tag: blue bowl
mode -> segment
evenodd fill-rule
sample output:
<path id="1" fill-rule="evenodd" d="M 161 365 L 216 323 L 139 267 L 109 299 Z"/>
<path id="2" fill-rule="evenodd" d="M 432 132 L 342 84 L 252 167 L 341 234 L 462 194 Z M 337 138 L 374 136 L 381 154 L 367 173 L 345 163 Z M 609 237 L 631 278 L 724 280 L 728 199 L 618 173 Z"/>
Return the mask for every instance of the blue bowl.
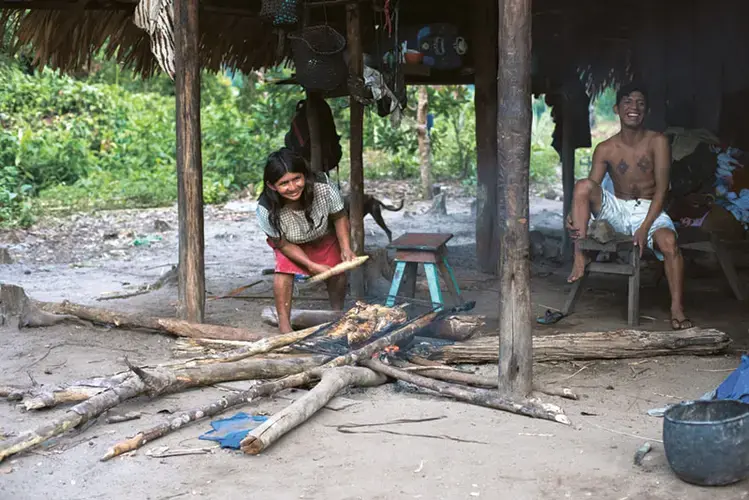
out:
<path id="1" fill-rule="evenodd" d="M 663 436 L 665 453 L 670 466 L 677 476 L 684 481 L 701 486 L 716 486 L 732 484 L 749 477 L 749 404 L 731 400 L 717 400 L 713 401 L 692 401 L 673 406 L 664 413 Z"/>

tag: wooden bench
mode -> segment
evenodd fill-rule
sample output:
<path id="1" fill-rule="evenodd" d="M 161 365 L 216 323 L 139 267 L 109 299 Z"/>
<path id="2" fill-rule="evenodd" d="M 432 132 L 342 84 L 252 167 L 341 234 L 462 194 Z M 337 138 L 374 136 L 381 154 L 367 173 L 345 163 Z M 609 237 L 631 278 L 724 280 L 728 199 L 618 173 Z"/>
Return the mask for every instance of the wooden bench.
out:
<path id="1" fill-rule="evenodd" d="M 618 235 L 614 240 L 604 244 L 599 243 L 591 239 L 584 239 L 579 242 L 580 248 L 585 251 L 602 252 L 618 253 L 628 251 L 628 263 L 595 262 L 595 256 L 586 269 L 585 274 L 572 285 L 562 310 L 562 313 L 566 316 L 571 313 L 583 290 L 582 285 L 590 273 L 621 275 L 628 277 L 628 326 L 637 326 L 639 322 L 640 253 L 634 250 L 633 240 L 631 236 Z"/>
<path id="2" fill-rule="evenodd" d="M 628 326 L 638 326 L 639 320 L 640 259 L 632 241 L 632 237 L 618 234 L 615 239 L 605 244 L 599 243 L 591 239 L 580 240 L 581 248 L 585 251 L 618 253 L 628 251 L 628 263 L 605 263 L 592 261 L 587 267 L 584 276 L 572 285 L 562 310 L 565 316 L 571 313 L 582 292 L 582 285 L 588 275 L 592 273 L 623 275 L 628 277 Z M 679 230 L 678 244 L 680 249 L 714 254 L 716 257 L 736 299 L 743 302 L 746 298 L 745 286 L 740 280 L 734 264 L 730 248 L 731 242 L 722 240 L 718 235 L 693 228 Z M 740 245 L 748 242 L 739 242 Z"/>

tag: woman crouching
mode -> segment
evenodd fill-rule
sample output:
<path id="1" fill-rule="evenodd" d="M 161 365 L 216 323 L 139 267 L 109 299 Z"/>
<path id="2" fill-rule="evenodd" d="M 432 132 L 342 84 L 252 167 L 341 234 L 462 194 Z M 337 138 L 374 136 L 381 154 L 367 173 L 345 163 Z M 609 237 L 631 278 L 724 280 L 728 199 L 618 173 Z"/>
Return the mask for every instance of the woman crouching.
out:
<path id="1" fill-rule="evenodd" d="M 268 243 L 275 252 L 274 295 L 278 318 L 279 329 L 283 334 L 292 331 L 290 317 L 294 279 L 296 275 L 309 276 L 319 274 L 344 261 L 352 260 L 356 257 L 350 246 L 350 226 L 341 195 L 325 174 L 312 174 L 303 158 L 284 147 L 269 156 L 264 172 L 264 188 L 259 200 L 256 214 L 259 226 L 268 236 Z M 346 287 L 346 274 L 340 274 L 332 277 L 326 281 L 331 307 L 335 310 L 343 310 Z"/>

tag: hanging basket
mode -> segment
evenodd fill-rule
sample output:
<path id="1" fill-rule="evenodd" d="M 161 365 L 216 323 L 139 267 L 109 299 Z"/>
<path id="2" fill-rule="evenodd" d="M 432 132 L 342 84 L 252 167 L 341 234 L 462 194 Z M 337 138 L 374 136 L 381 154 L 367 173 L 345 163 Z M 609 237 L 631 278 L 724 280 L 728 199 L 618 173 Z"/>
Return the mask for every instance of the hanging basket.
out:
<path id="1" fill-rule="evenodd" d="M 297 10 L 298 0 L 262 0 L 261 10 L 260 11 L 259 16 L 267 19 L 272 19 L 274 26 L 283 25 L 294 24 L 298 22 L 298 17 Z"/>
<path id="2" fill-rule="evenodd" d="M 330 91 L 338 87 L 346 78 L 348 74 L 348 69 L 343 57 L 343 51 L 346 45 L 346 41 L 344 37 L 331 27 L 324 25 L 305 27 L 299 31 L 289 34 L 297 80 L 305 89 Z"/>

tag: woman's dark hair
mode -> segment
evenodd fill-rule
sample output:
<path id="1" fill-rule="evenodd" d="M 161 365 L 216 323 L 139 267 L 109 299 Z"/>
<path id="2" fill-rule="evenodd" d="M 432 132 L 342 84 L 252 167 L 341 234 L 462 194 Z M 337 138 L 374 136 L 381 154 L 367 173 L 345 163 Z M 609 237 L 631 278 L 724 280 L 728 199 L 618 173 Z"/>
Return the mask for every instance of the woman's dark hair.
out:
<path id="1" fill-rule="evenodd" d="M 268 202 L 269 222 L 271 226 L 279 235 L 283 236 L 280 224 L 280 211 L 284 203 L 283 197 L 276 191 L 270 188 L 287 173 L 295 173 L 304 175 L 305 185 L 300 201 L 310 228 L 315 227 L 311 214 L 314 198 L 314 178 L 305 160 L 288 148 L 281 148 L 269 156 L 264 169 L 263 190 L 262 194 Z"/>

